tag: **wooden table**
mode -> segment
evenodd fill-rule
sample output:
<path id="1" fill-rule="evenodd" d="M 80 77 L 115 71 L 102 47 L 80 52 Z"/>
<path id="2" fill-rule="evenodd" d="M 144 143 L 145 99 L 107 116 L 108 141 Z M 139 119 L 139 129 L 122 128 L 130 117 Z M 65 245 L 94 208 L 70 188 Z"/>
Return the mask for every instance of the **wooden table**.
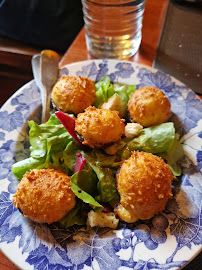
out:
<path id="1" fill-rule="evenodd" d="M 132 57 L 125 60 L 128 60 L 147 65 L 152 66 L 158 44 L 159 39 L 165 17 L 168 3 L 168 0 L 147 0 L 146 3 L 143 23 L 142 38 L 142 42 L 139 51 Z M 71 63 L 90 59 L 94 59 L 94 57 L 88 53 L 86 46 L 85 39 L 85 28 L 83 28 L 76 38 L 75 40 L 62 58 L 60 62 L 60 66 Z M 0 270 L 17 270 L 18 268 L 13 263 L 8 260 L 2 252 L 0 252 Z M 199 268 L 195 268 L 198 266 L 194 266 L 195 259 L 186 270 L 196 270 L 200 268 L 198 263 Z M 30 54 L 27 58 L 30 59 Z"/>

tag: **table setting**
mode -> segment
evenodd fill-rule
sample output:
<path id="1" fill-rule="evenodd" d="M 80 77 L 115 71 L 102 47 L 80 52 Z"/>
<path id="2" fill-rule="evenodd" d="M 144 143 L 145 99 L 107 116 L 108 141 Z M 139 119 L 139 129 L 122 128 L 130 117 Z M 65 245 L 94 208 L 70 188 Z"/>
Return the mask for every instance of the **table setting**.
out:
<path id="1" fill-rule="evenodd" d="M 164 31 L 169 32 L 167 21 L 173 7 L 181 9 L 178 3 L 163 0 L 155 1 L 147 0 L 121 1 L 88 1 L 82 0 L 85 25 L 60 60 L 56 52 L 44 49 L 41 53 L 32 57 L 33 80 L 24 85 L 9 98 L 2 106 L 0 112 L 0 161 L 1 171 L 0 175 L 1 185 L 0 196 L 1 200 L 0 269 L 96 269 L 174 269 L 195 270 L 201 268 L 201 246 L 202 242 L 201 231 L 201 192 L 201 147 L 202 107 L 200 81 L 201 73 L 200 64 L 198 69 L 191 73 L 190 69 L 184 70 L 185 64 L 178 65 L 178 73 L 165 64 L 168 59 L 167 48 L 163 51 L 165 47 L 165 38 Z M 109 78 L 112 84 L 128 86 L 133 85 L 137 89 L 149 86 L 159 88 L 169 100 L 171 107 L 171 115 L 169 120 L 175 127 L 175 136 L 183 148 L 184 157 L 180 164 L 180 172 L 172 184 L 173 197 L 169 199 L 163 211 L 146 220 L 139 220 L 134 223 L 122 223 L 115 229 L 94 227 L 89 231 L 83 226 L 63 227 L 57 222 L 52 224 L 38 223 L 22 215 L 19 210 L 14 207 L 12 200 L 19 182 L 13 174 L 12 167 L 16 162 L 29 158 L 30 152 L 28 121 L 33 121 L 39 125 L 46 125 L 47 119 L 47 105 L 49 110 L 52 105 L 50 101 L 50 93 L 57 79 L 61 79 L 65 76 L 87 77 L 94 82 L 98 82 L 104 78 Z M 119 19 L 120 27 L 110 18 L 117 15 L 116 5 L 130 17 L 122 19 L 120 14 Z M 190 82 L 194 81 L 194 76 L 198 79 L 193 89 L 186 79 L 192 75 Z M 120 34 L 127 42 L 117 37 L 117 28 Z M 180 70 L 186 73 L 184 82 Z M 110 28 L 112 37 L 107 34 Z M 126 36 L 125 29 L 129 32 Z M 130 26 L 124 25 L 130 22 Z"/>

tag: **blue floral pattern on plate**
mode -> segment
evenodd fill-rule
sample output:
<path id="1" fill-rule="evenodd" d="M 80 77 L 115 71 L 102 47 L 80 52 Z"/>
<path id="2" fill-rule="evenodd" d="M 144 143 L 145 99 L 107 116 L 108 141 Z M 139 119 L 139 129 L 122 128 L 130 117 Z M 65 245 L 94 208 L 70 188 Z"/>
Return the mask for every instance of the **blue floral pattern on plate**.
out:
<path id="1" fill-rule="evenodd" d="M 97 81 L 105 75 L 109 75 L 112 81 L 127 84 L 136 84 L 137 88 L 148 85 L 156 86 L 166 93 L 171 103 L 172 115 L 171 119 L 174 123 L 185 152 L 185 157 L 182 164 L 183 175 L 179 180 L 174 182 L 174 198 L 170 200 L 164 212 L 157 215 L 148 221 L 140 221 L 134 224 L 120 224 L 120 228 L 116 230 L 104 229 L 95 229 L 88 232 L 81 228 L 65 230 L 57 224 L 48 225 L 35 223 L 24 217 L 13 206 L 12 197 L 15 192 L 18 182 L 12 174 L 11 167 L 13 163 L 29 156 L 28 126 L 26 121 L 30 119 L 40 122 L 41 104 L 39 91 L 33 81 L 27 84 L 17 91 L 4 105 L 0 111 L 0 244 L 1 250 L 22 269 L 107 269 L 131 269 L 138 270 L 161 269 L 178 269 L 196 256 L 201 248 L 202 231 L 201 220 L 201 205 L 202 185 L 201 181 L 202 167 L 202 153 L 201 149 L 202 135 L 202 102 L 193 92 L 180 82 L 166 74 L 155 69 L 130 62 L 114 60 L 90 60 L 65 66 L 60 72 L 60 76 L 67 75 L 85 76 Z"/>

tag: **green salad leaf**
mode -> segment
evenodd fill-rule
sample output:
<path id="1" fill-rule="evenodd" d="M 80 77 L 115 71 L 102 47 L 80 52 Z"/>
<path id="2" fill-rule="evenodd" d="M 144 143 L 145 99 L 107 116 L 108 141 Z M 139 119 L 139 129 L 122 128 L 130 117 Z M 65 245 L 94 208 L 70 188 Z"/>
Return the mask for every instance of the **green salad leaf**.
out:
<path id="1" fill-rule="evenodd" d="M 113 155 L 108 155 L 103 152 L 99 150 L 97 150 L 95 151 L 96 159 L 95 163 L 97 166 L 110 168 L 115 169 L 117 169 L 119 167 L 120 163 L 120 156 L 115 154 Z"/>
<path id="2" fill-rule="evenodd" d="M 19 161 L 12 166 L 12 171 L 15 177 L 19 180 L 21 180 L 24 174 L 28 171 L 32 169 L 36 168 L 42 164 L 43 164 L 45 160 L 46 159 L 42 157 L 42 158 L 35 159 L 35 158 L 30 157 L 24 160 Z"/>
<path id="3" fill-rule="evenodd" d="M 84 169 L 78 173 L 77 178 L 77 183 L 80 188 L 91 195 L 91 196 L 95 197 L 96 196 L 98 192 L 97 188 L 97 184 L 98 180 L 97 176 L 90 166 L 87 165 L 89 164 L 85 164 L 85 169 Z"/>
<path id="4" fill-rule="evenodd" d="M 86 223 L 86 221 L 84 217 L 83 219 L 82 213 L 83 211 L 81 203 L 77 200 L 75 207 L 68 212 L 59 222 L 62 226 L 66 228 L 70 227 L 74 225 L 85 225 Z"/>
<path id="5" fill-rule="evenodd" d="M 81 151 L 80 150 L 79 147 L 77 143 L 74 142 L 76 141 L 70 141 L 67 145 L 64 151 L 63 152 L 61 159 L 60 157 L 60 162 L 64 163 L 64 167 L 68 167 L 72 172 L 75 164 L 76 158 L 76 154 Z"/>
<path id="6" fill-rule="evenodd" d="M 112 96 L 115 94 L 116 94 L 120 95 L 122 99 L 125 103 L 127 106 L 128 101 L 135 90 L 135 85 L 129 85 L 131 86 L 115 83 L 112 84 L 110 81 L 110 77 L 108 76 L 104 76 L 95 84 L 96 88 L 96 99 L 94 105 L 99 108 L 105 102 Z"/>
<path id="7" fill-rule="evenodd" d="M 123 101 L 127 104 L 130 98 L 134 92 L 136 90 L 135 85 L 123 85 L 115 83 L 114 82 L 113 87 L 114 93 L 116 93 L 121 96 Z"/>
<path id="8" fill-rule="evenodd" d="M 114 92 L 112 88 L 112 84 L 110 82 L 110 78 L 108 76 L 104 76 L 95 84 L 96 88 L 96 94 L 95 107 L 98 107 L 104 103 L 108 98 L 112 96 Z"/>
<path id="9" fill-rule="evenodd" d="M 29 132 L 30 148 L 30 157 L 26 159 L 13 164 L 12 169 L 13 173 L 17 179 L 21 179 L 27 170 L 28 171 L 34 168 L 38 168 L 38 166 L 46 168 L 55 159 L 55 155 L 60 155 L 65 149 L 69 142 L 73 141 L 72 137 L 69 134 L 60 122 L 57 120 L 55 115 L 52 115 L 47 123 L 39 125 L 32 120 L 28 122 L 30 128 Z M 60 164 L 58 163 L 59 168 L 61 168 Z M 50 166 L 53 167 L 57 166 Z"/>
<path id="10" fill-rule="evenodd" d="M 182 146 L 178 139 L 174 139 L 174 142 L 169 152 L 165 153 L 161 153 L 160 155 L 166 162 L 170 167 L 175 177 L 176 176 L 180 176 L 181 174 L 181 166 L 179 164 L 182 160 L 184 156 L 184 151 Z"/>
<path id="11" fill-rule="evenodd" d="M 184 153 L 183 148 L 181 144 L 175 137 L 175 130 L 173 122 L 168 122 L 162 124 L 143 129 L 139 136 L 128 142 L 126 146 L 122 152 L 121 150 L 121 160 L 125 160 L 130 156 L 132 151 L 138 150 L 140 151 L 149 152 L 153 154 L 156 154 L 162 157 L 170 167 L 172 171 L 175 176 L 180 176 L 181 172 L 181 167 L 180 169 L 179 162 L 184 158 Z"/>
<path id="12" fill-rule="evenodd" d="M 175 130 L 174 125 L 172 122 L 168 122 L 162 124 L 153 126 L 146 128 L 145 128 L 141 131 L 139 136 L 128 142 L 127 145 L 122 154 L 122 160 L 125 159 L 129 157 L 131 152 L 136 150 L 148 152 L 155 154 L 167 152 L 170 150 L 173 144 L 175 136 Z"/>
<path id="13" fill-rule="evenodd" d="M 79 178 L 81 177 L 85 177 L 80 175 L 83 174 L 83 171 L 80 171 L 72 175 L 70 182 L 71 184 L 71 188 L 73 192 L 74 192 L 76 196 L 84 202 L 88 204 L 96 211 L 102 211 L 103 207 L 92 197 L 94 196 L 92 196 L 82 189 L 81 188 L 79 185 Z"/>
<path id="14" fill-rule="evenodd" d="M 98 187 L 99 195 L 96 197 L 98 201 L 106 202 L 110 202 L 112 200 L 117 198 L 118 194 L 116 187 L 116 179 L 115 177 L 116 171 L 112 170 L 108 168 L 104 168 L 97 166 L 93 166 L 93 168 L 97 175 L 99 180 L 98 185 Z"/>
<path id="15" fill-rule="evenodd" d="M 98 201 L 105 202 L 109 202 L 114 199 L 117 198 L 118 193 L 117 193 L 115 176 L 117 168 L 116 166 L 113 170 L 108 167 L 103 167 L 99 165 L 99 160 L 97 159 L 96 152 L 92 151 L 94 152 L 88 153 L 83 152 L 82 154 L 87 160 L 87 162 L 96 174 L 98 181 L 97 186 L 99 194 L 96 198 Z M 106 158 L 112 158 L 106 155 Z"/>

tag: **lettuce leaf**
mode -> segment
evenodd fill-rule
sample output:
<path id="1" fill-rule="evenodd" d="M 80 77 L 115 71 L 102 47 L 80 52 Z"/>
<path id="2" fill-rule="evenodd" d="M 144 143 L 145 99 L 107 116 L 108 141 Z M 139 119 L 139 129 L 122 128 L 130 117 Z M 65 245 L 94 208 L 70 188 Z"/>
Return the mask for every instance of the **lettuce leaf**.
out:
<path id="1" fill-rule="evenodd" d="M 114 94 L 114 92 L 112 88 L 112 84 L 110 82 L 110 78 L 108 76 L 104 76 L 95 84 L 96 88 L 96 99 L 94 104 L 96 108 L 102 105 L 108 98 Z"/>
<path id="2" fill-rule="evenodd" d="M 110 77 L 108 76 L 104 76 L 95 84 L 96 88 L 96 99 L 94 105 L 97 107 L 101 107 L 101 105 L 105 102 L 112 96 L 116 93 L 121 96 L 121 97 L 126 104 L 127 106 L 128 101 L 135 90 L 135 85 L 130 85 L 130 86 L 116 83 L 112 84 L 110 81 Z"/>
<path id="3" fill-rule="evenodd" d="M 72 172 L 73 170 L 76 159 L 76 154 L 81 151 L 79 147 L 75 142 L 76 141 L 70 141 L 67 145 L 60 160 L 60 161 L 64 163 L 64 166 L 69 168 Z"/>
<path id="4" fill-rule="evenodd" d="M 181 174 L 181 167 L 179 163 L 181 162 L 184 157 L 184 151 L 182 146 L 178 139 L 174 139 L 174 142 L 169 152 L 165 153 L 161 153 L 160 155 L 166 162 L 170 167 L 175 177 L 176 176 L 180 176 Z"/>
<path id="5" fill-rule="evenodd" d="M 96 174 L 98 181 L 97 186 L 99 194 L 96 198 L 98 201 L 105 202 L 109 202 L 112 200 L 117 198 L 118 194 L 116 187 L 116 176 L 115 178 L 117 168 L 111 169 L 108 167 L 103 167 L 99 165 L 99 162 L 96 155 L 96 151 L 92 151 L 91 153 L 87 153 L 83 152 L 82 154 L 87 160 L 87 162 Z"/>
<path id="6" fill-rule="evenodd" d="M 84 169 L 78 173 L 77 178 L 77 183 L 80 188 L 91 195 L 95 197 L 98 193 L 97 186 L 98 179 L 95 173 L 90 166 L 86 165 L 84 166 L 88 168 L 86 169 Z"/>
<path id="7" fill-rule="evenodd" d="M 117 198 L 118 194 L 116 187 L 116 176 L 115 178 L 116 171 L 113 170 L 108 168 L 104 168 L 97 166 L 93 166 L 91 165 L 96 173 L 99 180 L 97 185 L 98 187 L 99 195 L 97 196 L 96 197 L 97 200 L 103 202 L 109 202 Z"/>
<path id="8" fill-rule="evenodd" d="M 116 93 L 120 95 L 127 105 L 130 98 L 134 92 L 136 90 L 135 85 L 126 85 L 116 84 L 117 83 L 113 84 L 113 89 L 115 94 Z"/>
<path id="9" fill-rule="evenodd" d="M 103 207 L 89 194 L 82 189 L 81 188 L 78 183 L 79 179 L 79 176 L 80 178 L 82 173 L 83 175 L 83 171 L 80 171 L 72 175 L 70 182 L 71 184 L 71 188 L 73 192 L 74 192 L 76 196 L 84 202 L 88 204 L 96 211 L 102 211 Z"/>
<path id="10" fill-rule="evenodd" d="M 44 157 L 36 159 L 31 157 L 28 158 L 20 161 L 12 165 L 12 171 L 15 177 L 19 180 L 21 180 L 24 174 L 28 171 L 32 169 L 36 168 L 42 164 L 44 163 L 45 159 Z"/>
<path id="11" fill-rule="evenodd" d="M 95 150 L 96 160 L 95 162 L 97 166 L 104 167 L 112 168 L 117 169 L 119 167 L 120 163 L 120 157 L 117 155 L 108 155 L 104 153 L 100 152 L 102 151 L 97 150 L 96 152 Z"/>
<path id="12" fill-rule="evenodd" d="M 62 226 L 66 228 L 70 227 L 74 225 L 84 225 L 86 224 L 86 220 L 82 217 L 82 213 L 83 211 L 81 203 L 77 200 L 75 207 L 66 214 L 59 222 Z"/>
<path id="13" fill-rule="evenodd" d="M 172 122 L 168 122 L 162 124 L 153 126 L 148 128 L 144 128 L 141 132 L 139 136 L 135 138 L 131 141 L 127 143 L 127 145 L 122 153 L 122 160 L 126 159 L 130 156 L 131 152 L 136 150 L 148 152 L 155 154 L 164 153 L 169 152 L 174 142 L 175 136 L 175 130 L 174 125 Z"/>
<path id="14" fill-rule="evenodd" d="M 121 159 L 123 160 L 128 158 L 131 154 L 131 152 L 136 150 L 148 152 L 161 156 L 166 162 L 170 167 L 172 171 L 175 176 L 181 176 L 181 169 L 178 163 L 184 158 L 184 153 L 183 148 L 181 144 L 175 137 L 175 130 L 173 122 L 168 122 L 162 124 L 143 129 L 138 137 L 135 138 L 131 141 L 127 143 L 127 145 L 121 153 Z"/>
<path id="15" fill-rule="evenodd" d="M 21 179 L 27 170 L 28 171 L 34 168 L 40 167 L 44 164 L 47 164 L 43 167 L 47 167 L 49 163 L 52 163 L 56 155 L 63 152 L 69 142 L 73 141 L 72 137 L 68 133 L 61 123 L 57 120 L 55 115 L 52 115 L 48 121 L 48 122 L 44 124 L 38 125 L 32 120 L 28 122 L 30 128 L 29 132 L 30 148 L 30 157 L 26 159 L 13 164 L 12 169 L 13 173 L 17 179 Z M 59 161 L 58 163 L 59 168 L 61 167 Z"/>

